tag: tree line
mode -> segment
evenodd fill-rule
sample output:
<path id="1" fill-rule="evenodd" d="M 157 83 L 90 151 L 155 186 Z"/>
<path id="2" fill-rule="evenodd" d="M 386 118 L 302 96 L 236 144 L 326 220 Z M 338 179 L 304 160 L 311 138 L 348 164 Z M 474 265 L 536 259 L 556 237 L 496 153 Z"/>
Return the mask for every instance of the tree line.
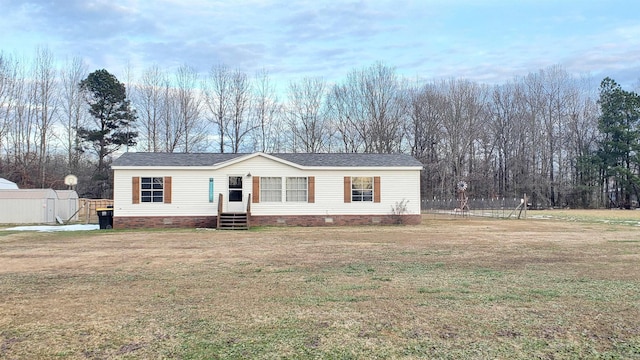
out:
<path id="1" fill-rule="evenodd" d="M 551 66 L 494 86 L 463 79 L 424 80 L 401 77 L 393 67 L 380 63 L 350 71 L 345 78 L 332 84 L 320 77 L 306 77 L 289 83 L 285 90 L 278 90 L 267 71 L 250 74 L 218 63 L 203 74 L 186 64 L 171 72 L 154 65 L 135 75 L 127 70 L 122 83 L 105 69 L 90 72 L 79 57 L 59 66 L 48 48 L 38 48 L 31 59 L 0 53 L 0 175 L 25 187 L 64 187 L 63 176 L 72 173 L 79 177 L 78 192 L 87 197 L 110 197 L 112 189 L 109 167 L 113 155 L 123 151 L 176 152 L 272 152 L 409 153 L 424 164 L 422 175 L 422 195 L 424 199 L 455 197 L 455 184 L 464 179 L 469 185 L 468 195 L 477 198 L 521 197 L 526 192 L 535 207 L 630 207 L 638 197 L 640 161 L 638 157 L 640 105 L 637 94 L 622 89 L 614 80 L 607 78 L 598 85 L 592 78 L 570 75 L 562 66 Z"/>

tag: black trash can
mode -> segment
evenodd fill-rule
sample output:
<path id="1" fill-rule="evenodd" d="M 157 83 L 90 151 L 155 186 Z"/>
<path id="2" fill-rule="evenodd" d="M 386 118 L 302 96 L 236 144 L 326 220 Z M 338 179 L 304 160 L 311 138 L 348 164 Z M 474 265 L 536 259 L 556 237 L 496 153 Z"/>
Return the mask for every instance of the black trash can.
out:
<path id="1" fill-rule="evenodd" d="M 96 209 L 99 220 L 99 228 L 102 229 L 112 229 L 113 227 L 113 209 L 112 207 L 109 207 L 105 208 L 98 208 Z"/>

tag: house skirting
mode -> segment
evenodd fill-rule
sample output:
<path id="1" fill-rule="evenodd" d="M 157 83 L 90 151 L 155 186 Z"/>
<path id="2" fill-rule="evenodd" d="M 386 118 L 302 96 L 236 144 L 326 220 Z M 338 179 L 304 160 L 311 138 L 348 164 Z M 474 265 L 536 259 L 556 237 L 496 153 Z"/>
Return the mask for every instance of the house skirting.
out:
<path id="1" fill-rule="evenodd" d="M 420 224 L 421 220 L 421 215 L 416 215 L 293 215 L 271 216 L 260 216 L 252 215 L 250 218 L 250 226 L 305 226 L 309 227 L 330 226 L 382 225 L 393 225 L 397 224 L 414 225 Z M 118 229 L 145 228 L 215 228 L 217 223 L 217 216 L 180 216 L 134 217 L 119 217 L 115 216 L 113 220 L 113 228 Z"/>
<path id="2" fill-rule="evenodd" d="M 416 225 L 421 223 L 421 215 L 284 215 L 282 216 L 251 216 L 251 226 L 308 226 L 312 227 L 327 226 L 345 226 L 368 225 L 392 225 L 397 224 Z"/>
<path id="3" fill-rule="evenodd" d="M 146 217 L 142 216 L 134 217 L 122 217 L 114 216 L 113 221 L 113 229 L 156 228 L 215 228 L 217 224 L 217 216 L 166 216 Z"/>

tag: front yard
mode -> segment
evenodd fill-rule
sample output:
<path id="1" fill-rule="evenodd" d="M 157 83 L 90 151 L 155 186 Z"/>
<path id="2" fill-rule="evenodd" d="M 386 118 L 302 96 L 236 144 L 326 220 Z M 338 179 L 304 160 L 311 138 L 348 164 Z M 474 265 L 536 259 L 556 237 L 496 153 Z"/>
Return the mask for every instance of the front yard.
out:
<path id="1" fill-rule="evenodd" d="M 0 232 L 0 358 L 21 359 L 185 358 L 190 359 L 233 358 L 364 358 L 523 359 L 640 358 L 640 231 L 627 223 L 540 219 L 516 220 L 480 219 L 429 215 L 420 226 L 332 228 L 267 228 L 233 232 L 207 230 L 115 231 L 64 233 Z"/>

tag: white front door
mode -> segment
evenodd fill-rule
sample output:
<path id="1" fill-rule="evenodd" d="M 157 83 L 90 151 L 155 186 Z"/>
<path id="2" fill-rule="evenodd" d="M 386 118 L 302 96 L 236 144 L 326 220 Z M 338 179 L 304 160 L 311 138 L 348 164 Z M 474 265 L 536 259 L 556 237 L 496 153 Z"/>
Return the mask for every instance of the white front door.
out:
<path id="1" fill-rule="evenodd" d="M 242 212 L 246 211 L 243 205 L 243 176 L 228 176 L 228 197 L 227 212 Z"/>

